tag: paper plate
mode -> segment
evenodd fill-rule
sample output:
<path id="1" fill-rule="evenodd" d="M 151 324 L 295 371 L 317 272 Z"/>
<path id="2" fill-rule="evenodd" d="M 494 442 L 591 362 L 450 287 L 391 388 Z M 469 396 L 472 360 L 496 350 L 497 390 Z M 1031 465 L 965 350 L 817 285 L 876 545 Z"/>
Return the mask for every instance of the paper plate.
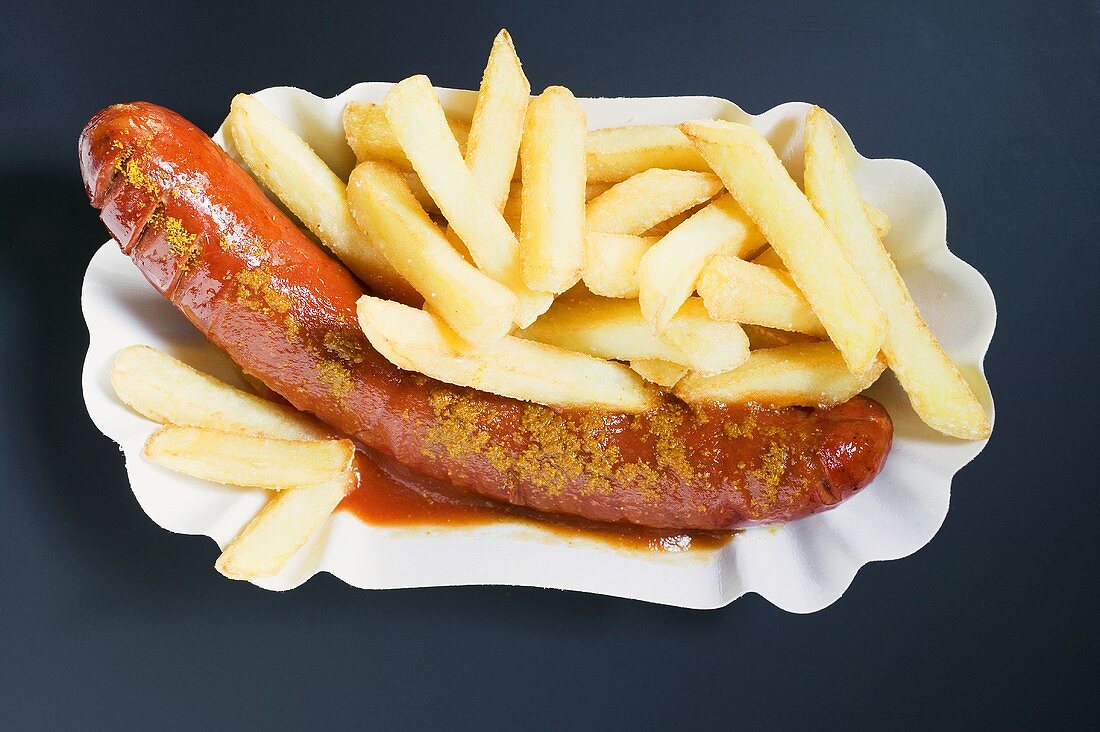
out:
<path id="1" fill-rule="evenodd" d="M 290 590 L 324 570 L 357 587 L 375 589 L 482 584 L 527 586 L 576 590 L 699 609 L 720 607 L 751 591 L 788 611 L 810 613 L 839 599 L 864 563 L 901 558 L 918 550 L 933 537 L 947 516 L 952 476 L 981 451 L 986 442 L 965 442 L 941 436 L 921 424 L 889 373 L 868 392 L 886 407 L 895 423 L 894 444 L 883 471 L 867 488 L 832 510 L 780 526 L 750 529 L 719 549 L 669 553 L 614 548 L 605 543 L 508 522 L 462 528 L 397 528 L 366 525 L 347 512 L 338 512 L 279 575 L 255 583 L 270 590 Z M 141 456 L 142 444 L 157 426 L 121 405 L 109 383 L 109 369 L 116 351 L 133 344 L 148 344 L 238 385 L 236 370 L 174 308 L 151 288 L 114 242 L 107 242 L 93 256 L 83 283 L 82 304 L 91 337 L 82 382 L 89 414 L 101 431 L 122 446 L 131 487 L 143 510 L 159 525 L 173 532 L 210 536 L 223 548 L 262 506 L 266 497 L 262 490 L 231 488 L 184 477 L 153 465 Z M 945 205 L 937 186 L 921 168 L 907 161 L 861 158 L 843 133 L 841 137 L 863 197 L 888 214 L 893 225 L 885 243 L 928 322 L 992 416 L 993 404 L 981 364 L 996 323 L 994 295 L 980 274 L 947 250 Z M 797 180 L 802 176 L 802 121 L 810 105 L 790 102 L 753 117 L 728 101 L 707 97 L 581 99 L 591 128 L 716 118 L 747 123 L 766 134 Z M 349 100 L 380 101 L 391 84 L 364 82 L 329 100 L 287 86 L 263 90 L 256 95 L 312 145 L 337 173 L 346 177 L 355 161 L 343 138 L 341 114 Z M 445 107 L 458 114 L 471 114 L 476 95 L 472 91 L 436 89 Z M 214 139 L 236 155 L 219 130 Z"/>

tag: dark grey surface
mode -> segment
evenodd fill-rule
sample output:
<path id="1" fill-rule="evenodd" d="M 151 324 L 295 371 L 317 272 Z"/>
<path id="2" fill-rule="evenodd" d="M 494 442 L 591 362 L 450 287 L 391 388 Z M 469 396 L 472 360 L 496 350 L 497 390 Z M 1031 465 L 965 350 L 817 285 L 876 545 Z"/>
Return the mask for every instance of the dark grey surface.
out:
<path id="1" fill-rule="evenodd" d="M 1095 708 L 1097 509 L 1094 434 L 1099 145 L 1100 6 L 1095 3 L 845 3 L 674 3 L 521 6 L 517 3 L 321 4 L 297 10 L 233 3 L 233 9 L 175 9 L 151 3 L 5 4 L 0 20 L 0 237 L 0 728 L 352 727 L 413 728 L 479 723 L 488 728 L 678 728 L 694 725 L 913 727 L 954 723 L 1060 726 L 1083 722 Z M 87 338 L 78 308 L 85 262 L 105 236 L 79 185 L 74 142 L 86 118 L 108 103 L 142 98 L 168 105 L 211 131 L 235 92 L 288 83 L 328 96 L 360 80 L 395 80 L 420 71 L 444 86 L 476 86 L 490 39 L 501 25 L 512 30 L 534 87 L 564 83 L 580 96 L 709 94 L 732 99 L 754 113 L 787 100 L 818 101 L 842 120 L 864 155 L 909 158 L 932 173 L 947 200 L 951 248 L 986 274 L 999 300 L 1000 324 L 986 364 L 999 409 L 997 431 L 986 451 L 957 477 L 948 521 L 930 545 L 910 559 L 865 567 L 840 602 L 812 616 L 787 615 L 752 595 L 719 612 L 693 612 L 561 592 L 491 587 L 363 593 L 322 575 L 296 591 L 276 595 L 223 579 L 210 568 L 217 551 L 208 539 L 168 534 L 144 516 L 127 487 L 120 454 L 87 420 L 78 376 Z"/>

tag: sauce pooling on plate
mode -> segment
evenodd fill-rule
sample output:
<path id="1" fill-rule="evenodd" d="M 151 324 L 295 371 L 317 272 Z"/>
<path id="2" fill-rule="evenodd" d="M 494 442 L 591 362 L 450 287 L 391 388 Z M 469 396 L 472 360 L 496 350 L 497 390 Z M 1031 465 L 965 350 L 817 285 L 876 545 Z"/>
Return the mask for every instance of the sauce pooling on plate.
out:
<path id="1" fill-rule="evenodd" d="M 364 451 L 357 455 L 356 467 L 360 477 L 359 486 L 344 499 L 341 508 L 372 526 L 454 529 L 503 522 L 528 525 L 550 533 L 561 539 L 579 538 L 598 541 L 625 550 L 668 552 L 717 549 L 731 541 L 737 532 L 712 532 L 665 530 L 623 525 L 603 524 L 536 512 L 455 491 L 445 484 L 412 472 L 392 460 L 378 454 Z"/>

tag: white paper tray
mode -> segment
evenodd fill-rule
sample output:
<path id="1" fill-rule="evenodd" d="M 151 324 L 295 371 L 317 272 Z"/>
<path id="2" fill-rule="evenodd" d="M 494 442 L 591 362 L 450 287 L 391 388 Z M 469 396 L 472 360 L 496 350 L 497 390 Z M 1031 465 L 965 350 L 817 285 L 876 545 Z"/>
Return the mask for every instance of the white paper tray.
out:
<path id="1" fill-rule="evenodd" d="M 450 529 L 388 528 L 367 525 L 340 511 L 279 575 L 256 583 L 266 589 L 285 590 L 298 586 L 319 571 L 327 571 L 355 587 L 375 589 L 481 584 L 518 585 L 576 590 L 699 609 L 722 607 L 748 592 L 756 592 L 787 611 L 812 613 L 838 599 L 864 563 L 905 557 L 932 539 L 947 515 L 952 476 L 983 449 L 985 442 L 964 442 L 940 436 L 919 422 L 889 373 L 869 393 L 888 409 L 895 426 L 895 442 L 884 469 L 871 485 L 833 510 L 780 526 L 748 530 L 720 549 L 673 554 L 611 548 L 604 542 L 563 536 L 528 525 L 507 523 Z M 254 516 L 266 498 L 262 490 L 230 488 L 184 477 L 153 465 L 141 456 L 142 443 L 157 426 L 120 404 L 109 384 L 110 363 L 119 349 L 137 343 L 152 345 L 233 383 L 239 383 L 235 370 L 173 307 L 153 290 L 113 242 L 106 242 L 93 257 L 83 282 L 82 303 L 91 338 L 82 378 L 87 408 L 97 427 L 122 447 L 132 489 L 144 511 L 160 526 L 177 533 L 209 535 L 222 547 Z M 923 170 L 908 161 L 861 158 L 841 134 L 863 197 L 887 213 L 893 224 L 886 243 L 923 314 L 992 416 L 993 405 L 981 363 L 994 331 L 996 312 L 993 295 L 981 274 L 947 250 L 945 205 L 936 185 Z M 787 102 L 753 118 L 728 101 L 706 97 L 582 100 L 591 127 L 718 118 L 748 123 L 766 134 L 798 181 L 802 173 L 802 120 L 809 105 Z M 390 84 L 362 83 L 328 100 L 295 88 L 277 87 L 257 92 L 260 99 L 307 140 L 338 174 L 346 176 L 355 161 L 343 138 L 341 113 L 350 100 L 380 101 Z M 472 113 L 475 92 L 437 89 L 444 106 L 457 113 Z M 214 139 L 234 153 L 219 130 Z"/>

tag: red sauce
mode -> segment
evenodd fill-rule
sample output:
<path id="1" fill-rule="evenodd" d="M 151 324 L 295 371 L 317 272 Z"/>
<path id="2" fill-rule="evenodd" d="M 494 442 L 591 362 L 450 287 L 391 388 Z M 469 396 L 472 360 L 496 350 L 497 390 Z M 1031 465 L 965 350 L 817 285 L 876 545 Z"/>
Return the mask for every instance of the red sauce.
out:
<path id="1" fill-rule="evenodd" d="M 678 531 L 591 522 L 582 519 L 553 515 L 500 503 L 476 496 L 457 492 L 445 484 L 412 472 L 394 461 L 376 453 L 363 451 L 358 457 L 359 486 L 344 499 L 340 507 L 369 525 L 382 526 L 467 527 L 504 521 L 531 525 L 566 539 L 579 537 L 600 541 L 616 548 L 639 551 L 676 552 L 717 549 L 730 541 L 735 532 Z"/>

